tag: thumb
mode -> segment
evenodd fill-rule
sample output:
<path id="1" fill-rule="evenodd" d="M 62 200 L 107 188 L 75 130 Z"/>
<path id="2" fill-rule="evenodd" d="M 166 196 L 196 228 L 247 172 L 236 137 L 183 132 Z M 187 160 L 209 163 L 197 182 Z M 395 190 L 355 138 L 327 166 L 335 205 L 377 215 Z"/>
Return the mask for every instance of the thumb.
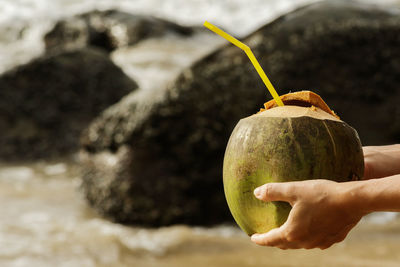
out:
<path id="1" fill-rule="evenodd" d="M 254 190 L 254 195 L 259 199 L 265 201 L 283 201 L 291 203 L 294 201 L 295 197 L 294 192 L 295 187 L 295 183 L 291 182 L 288 182 L 284 183 L 268 183 L 263 185 L 259 187 Z"/>

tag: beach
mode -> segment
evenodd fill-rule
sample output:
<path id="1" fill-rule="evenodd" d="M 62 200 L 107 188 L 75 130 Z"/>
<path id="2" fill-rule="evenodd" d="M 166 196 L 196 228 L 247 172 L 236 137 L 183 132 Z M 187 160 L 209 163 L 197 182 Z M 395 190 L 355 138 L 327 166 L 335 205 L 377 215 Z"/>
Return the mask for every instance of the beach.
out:
<path id="1" fill-rule="evenodd" d="M 67 157 L 44 160 L 17 162 L 0 162 L 0 266 L 72 266 L 92 267 L 121 266 L 171 267 L 285 266 L 399 266 L 400 258 L 398 247 L 400 243 L 400 218 L 394 213 L 378 213 L 367 216 L 350 233 L 345 241 L 326 250 L 303 250 L 289 251 L 256 246 L 233 222 L 209 227 L 179 225 L 157 228 L 147 228 L 139 226 L 127 226 L 112 222 L 96 214 L 87 203 L 81 188 L 81 167 L 78 153 Z M 0 11 L 3 15 L 0 19 L 0 73 L 26 62 L 44 53 L 43 36 L 57 20 L 87 11 L 115 8 L 128 12 L 155 16 L 189 26 L 201 25 L 207 19 L 239 37 L 243 37 L 282 14 L 308 3 L 317 2 L 312 0 L 284 1 L 271 1 L 267 6 L 263 0 L 252 0 L 244 6 L 242 1 L 193 1 L 189 4 L 182 0 L 164 2 L 155 0 L 126 1 L 74 1 L 28 0 L 24 1 L 4 0 L 0 7 Z M 115 64 L 122 68 L 127 75 L 135 79 L 142 88 L 150 88 L 163 83 L 179 73 L 180 69 L 172 69 L 176 64 L 186 68 L 194 59 L 202 57 L 224 42 L 217 37 L 208 39 L 200 34 L 194 38 L 187 41 L 168 39 L 162 41 L 150 39 L 133 48 L 123 48 L 110 54 Z M 170 54 L 177 53 L 176 42 L 181 46 L 183 55 L 173 58 L 180 63 L 170 64 L 167 60 Z M 383 5 L 390 5 L 400 1 L 379 1 Z M 212 43 L 213 47 L 207 48 L 207 42 Z M 158 49 L 158 55 L 151 52 Z M 374 3 L 378 1 L 364 1 Z"/>
<path id="2" fill-rule="evenodd" d="M 179 267 L 190 266 L 282 266 L 397 266 L 400 259 L 398 252 L 398 245 L 400 241 L 400 221 L 394 213 L 375 214 L 362 220 L 343 242 L 323 251 L 318 249 L 290 251 L 257 246 L 234 224 L 214 226 L 210 228 L 179 225 L 154 229 L 125 226 L 113 223 L 96 215 L 87 205 L 80 193 L 79 174 L 79 165 L 68 160 L 53 162 L 38 162 L 21 165 L 17 164 L 0 164 L 0 200 L 3 204 L 0 216 L 0 266 L 80 266 L 84 267 L 117 266 Z"/>

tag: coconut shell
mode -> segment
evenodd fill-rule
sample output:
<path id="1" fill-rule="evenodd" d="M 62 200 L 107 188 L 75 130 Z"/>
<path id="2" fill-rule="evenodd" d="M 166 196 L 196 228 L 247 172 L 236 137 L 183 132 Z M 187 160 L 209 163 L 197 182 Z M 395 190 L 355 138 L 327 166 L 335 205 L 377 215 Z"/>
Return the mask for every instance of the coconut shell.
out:
<path id="1" fill-rule="evenodd" d="M 230 138 L 225 153 L 223 172 L 224 189 L 229 208 L 238 225 L 249 235 L 256 233 L 264 233 L 283 224 L 286 220 L 291 208 L 290 204 L 283 202 L 263 202 L 254 197 L 253 192 L 255 188 L 269 182 L 283 182 L 316 179 L 327 179 L 339 182 L 356 180 L 362 177 L 364 169 L 364 164 L 362 148 L 357 132 L 351 127 L 333 114 L 311 104 L 311 107 L 297 106 L 271 107 L 267 110 L 239 121 Z M 319 106 L 318 101 L 313 103 Z"/>

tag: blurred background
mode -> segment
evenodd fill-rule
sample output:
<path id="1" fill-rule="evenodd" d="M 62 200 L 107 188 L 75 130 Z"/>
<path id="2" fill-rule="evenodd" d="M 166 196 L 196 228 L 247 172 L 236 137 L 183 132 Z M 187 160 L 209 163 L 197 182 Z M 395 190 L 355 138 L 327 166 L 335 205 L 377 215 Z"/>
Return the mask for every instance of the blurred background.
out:
<path id="1" fill-rule="evenodd" d="M 395 213 L 373 214 L 363 219 L 345 241 L 325 251 L 284 251 L 254 246 L 234 223 L 227 209 L 222 188 L 222 163 L 225 146 L 231 132 L 238 120 L 256 112 L 270 97 L 247 58 L 241 51 L 201 26 L 206 19 L 249 44 L 280 94 L 298 90 L 312 90 L 318 93 L 344 120 L 357 129 L 364 145 L 382 145 L 400 142 L 400 50 L 400 0 L 363 1 L 262 0 L 195 0 L 191 1 L 129 0 L 0 0 L 0 266 L 260 266 L 399 266 L 400 221 Z"/>

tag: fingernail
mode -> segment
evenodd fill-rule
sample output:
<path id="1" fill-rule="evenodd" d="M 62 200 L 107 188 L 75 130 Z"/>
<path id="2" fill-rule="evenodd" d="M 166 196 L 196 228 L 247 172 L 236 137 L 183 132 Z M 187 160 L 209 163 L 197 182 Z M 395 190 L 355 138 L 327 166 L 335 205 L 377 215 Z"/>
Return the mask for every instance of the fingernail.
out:
<path id="1" fill-rule="evenodd" d="M 261 195 L 261 193 L 262 189 L 259 187 L 254 190 L 254 194 L 258 199 Z"/>
<path id="2" fill-rule="evenodd" d="M 259 234 L 254 234 L 251 236 L 251 240 L 254 242 L 258 240 L 259 236 Z"/>

